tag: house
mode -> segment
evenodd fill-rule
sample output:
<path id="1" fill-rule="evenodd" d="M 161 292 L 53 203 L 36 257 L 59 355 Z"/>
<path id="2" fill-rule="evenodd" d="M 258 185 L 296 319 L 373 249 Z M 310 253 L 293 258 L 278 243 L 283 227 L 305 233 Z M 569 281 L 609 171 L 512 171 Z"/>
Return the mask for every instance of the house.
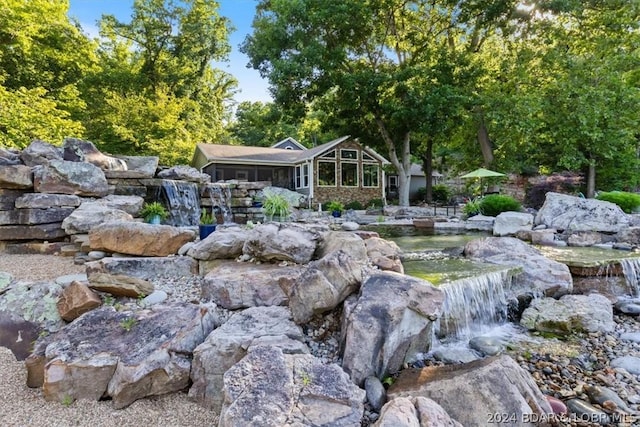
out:
<path id="1" fill-rule="evenodd" d="M 419 189 L 426 187 L 426 175 L 423 170 L 422 165 L 413 162 L 410 169 L 410 176 L 411 174 L 410 182 L 409 197 L 411 201 L 417 198 L 419 193 Z M 398 174 L 388 174 L 386 185 L 387 185 L 386 192 L 389 199 L 397 198 L 398 182 Z M 443 177 L 443 175 L 437 171 L 432 171 L 432 182 L 434 185 L 439 183 L 439 179 Z"/>
<path id="2" fill-rule="evenodd" d="M 259 147 L 209 144 L 202 143 L 197 145 L 192 163 L 194 167 L 211 176 L 213 182 L 225 180 L 256 181 L 271 181 L 272 185 L 291 189 L 307 196 L 314 205 L 332 200 L 336 200 L 345 203 L 356 201 L 366 206 L 372 199 L 385 199 L 384 186 L 386 179 L 382 167 L 390 162 L 370 148 L 362 145 L 354 138 L 344 136 L 327 143 L 308 149 L 292 138 L 287 138 L 271 147 Z"/>

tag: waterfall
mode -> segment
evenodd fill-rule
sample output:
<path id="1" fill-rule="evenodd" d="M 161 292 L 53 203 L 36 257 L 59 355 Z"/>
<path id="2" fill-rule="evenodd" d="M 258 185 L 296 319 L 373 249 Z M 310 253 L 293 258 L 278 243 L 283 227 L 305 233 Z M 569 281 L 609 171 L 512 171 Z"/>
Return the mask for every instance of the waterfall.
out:
<path id="1" fill-rule="evenodd" d="M 629 288 L 630 295 L 635 297 L 640 295 L 640 258 L 625 258 L 618 260 L 622 268 L 626 283 Z"/>
<path id="2" fill-rule="evenodd" d="M 510 286 L 515 273 L 510 268 L 460 279 L 440 285 L 445 295 L 443 306 L 443 313 L 436 328 L 438 337 L 450 337 L 460 339 L 468 339 L 483 326 L 494 326 L 507 320 L 508 305 L 506 291 Z"/>
<path id="3" fill-rule="evenodd" d="M 169 217 L 165 223 L 175 226 L 197 226 L 199 223 L 200 209 L 198 185 L 192 182 L 178 181 L 167 179 L 163 179 L 160 189 L 160 198 L 164 198 L 165 204 L 169 210 Z"/>
<path id="4" fill-rule="evenodd" d="M 208 184 L 207 189 L 211 202 L 211 206 L 214 211 L 217 209 L 222 217 L 224 224 L 234 223 L 233 214 L 230 206 L 232 197 L 231 188 L 229 185 L 213 184 Z"/>

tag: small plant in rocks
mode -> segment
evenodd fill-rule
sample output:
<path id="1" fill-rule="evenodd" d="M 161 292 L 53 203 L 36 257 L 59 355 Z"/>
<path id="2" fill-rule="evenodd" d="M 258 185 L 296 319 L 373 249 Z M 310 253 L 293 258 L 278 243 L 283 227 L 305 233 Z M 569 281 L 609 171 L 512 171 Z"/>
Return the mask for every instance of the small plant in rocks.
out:
<path id="1" fill-rule="evenodd" d="M 134 317 L 129 317 L 120 321 L 120 326 L 127 332 L 129 332 L 137 322 L 137 319 Z"/>

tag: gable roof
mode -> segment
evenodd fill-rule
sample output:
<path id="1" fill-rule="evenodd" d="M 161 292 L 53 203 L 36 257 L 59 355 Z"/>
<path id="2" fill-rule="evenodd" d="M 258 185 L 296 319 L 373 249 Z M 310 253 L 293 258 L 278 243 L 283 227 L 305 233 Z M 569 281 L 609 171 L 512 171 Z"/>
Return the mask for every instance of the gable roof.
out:
<path id="1" fill-rule="evenodd" d="M 247 163 L 254 164 L 257 162 L 261 163 L 288 164 L 293 163 L 302 151 L 298 150 L 279 149 L 268 147 L 260 147 L 236 145 L 223 145 L 199 143 L 197 147 L 204 155 L 209 162 L 232 163 Z"/>
<path id="2" fill-rule="evenodd" d="M 197 144 L 197 149 L 207 158 L 207 164 L 203 165 L 201 169 L 213 163 L 240 164 L 265 164 L 291 166 L 303 162 L 308 161 L 329 150 L 350 138 L 351 137 L 347 135 L 310 149 L 298 150 L 274 148 L 270 147 L 260 147 L 237 145 L 222 145 L 201 143 Z M 373 156 L 384 164 L 388 164 L 390 162 L 370 148 L 363 146 L 362 148 L 369 154 Z"/>
<path id="3" fill-rule="evenodd" d="M 289 143 L 295 146 L 300 150 L 307 150 L 307 148 L 299 142 L 293 138 L 292 137 L 288 137 L 284 139 L 271 146 L 271 148 L 282 148 L 280 147 L 288 144 L 286 143 Z"/>

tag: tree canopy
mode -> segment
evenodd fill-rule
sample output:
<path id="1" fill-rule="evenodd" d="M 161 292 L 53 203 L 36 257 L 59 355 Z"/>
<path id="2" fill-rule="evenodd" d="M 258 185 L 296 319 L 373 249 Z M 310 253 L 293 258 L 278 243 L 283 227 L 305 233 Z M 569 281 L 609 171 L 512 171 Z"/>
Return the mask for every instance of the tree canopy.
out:
<path id="1" fill-rule="evenodd" d="M 229 20 L 218 14 L 219 2 L 212 0 L 134 0 L 131 22 L 122 22 L 111 16 L 103 16 L 100 22 L 100 38 L 92 41 L 67 16 L 69 5 L 67 0 L 9 0 L 0 6 L 0 142 L 7 146 L 25 147 L 35 137 L 59 144 L 66 135 L 93 140 L 101 149 L 114 154 L 158 155 L 164 164 L 188 163 L 198 142 L 217 140 L 225 135 L 224 125 L 231 112 L 231 102 L 237 83 L 231 75 L 212 67 L 212 61 L 225 60 L 230 49 L 227 38 L 231 28 Z"/>

